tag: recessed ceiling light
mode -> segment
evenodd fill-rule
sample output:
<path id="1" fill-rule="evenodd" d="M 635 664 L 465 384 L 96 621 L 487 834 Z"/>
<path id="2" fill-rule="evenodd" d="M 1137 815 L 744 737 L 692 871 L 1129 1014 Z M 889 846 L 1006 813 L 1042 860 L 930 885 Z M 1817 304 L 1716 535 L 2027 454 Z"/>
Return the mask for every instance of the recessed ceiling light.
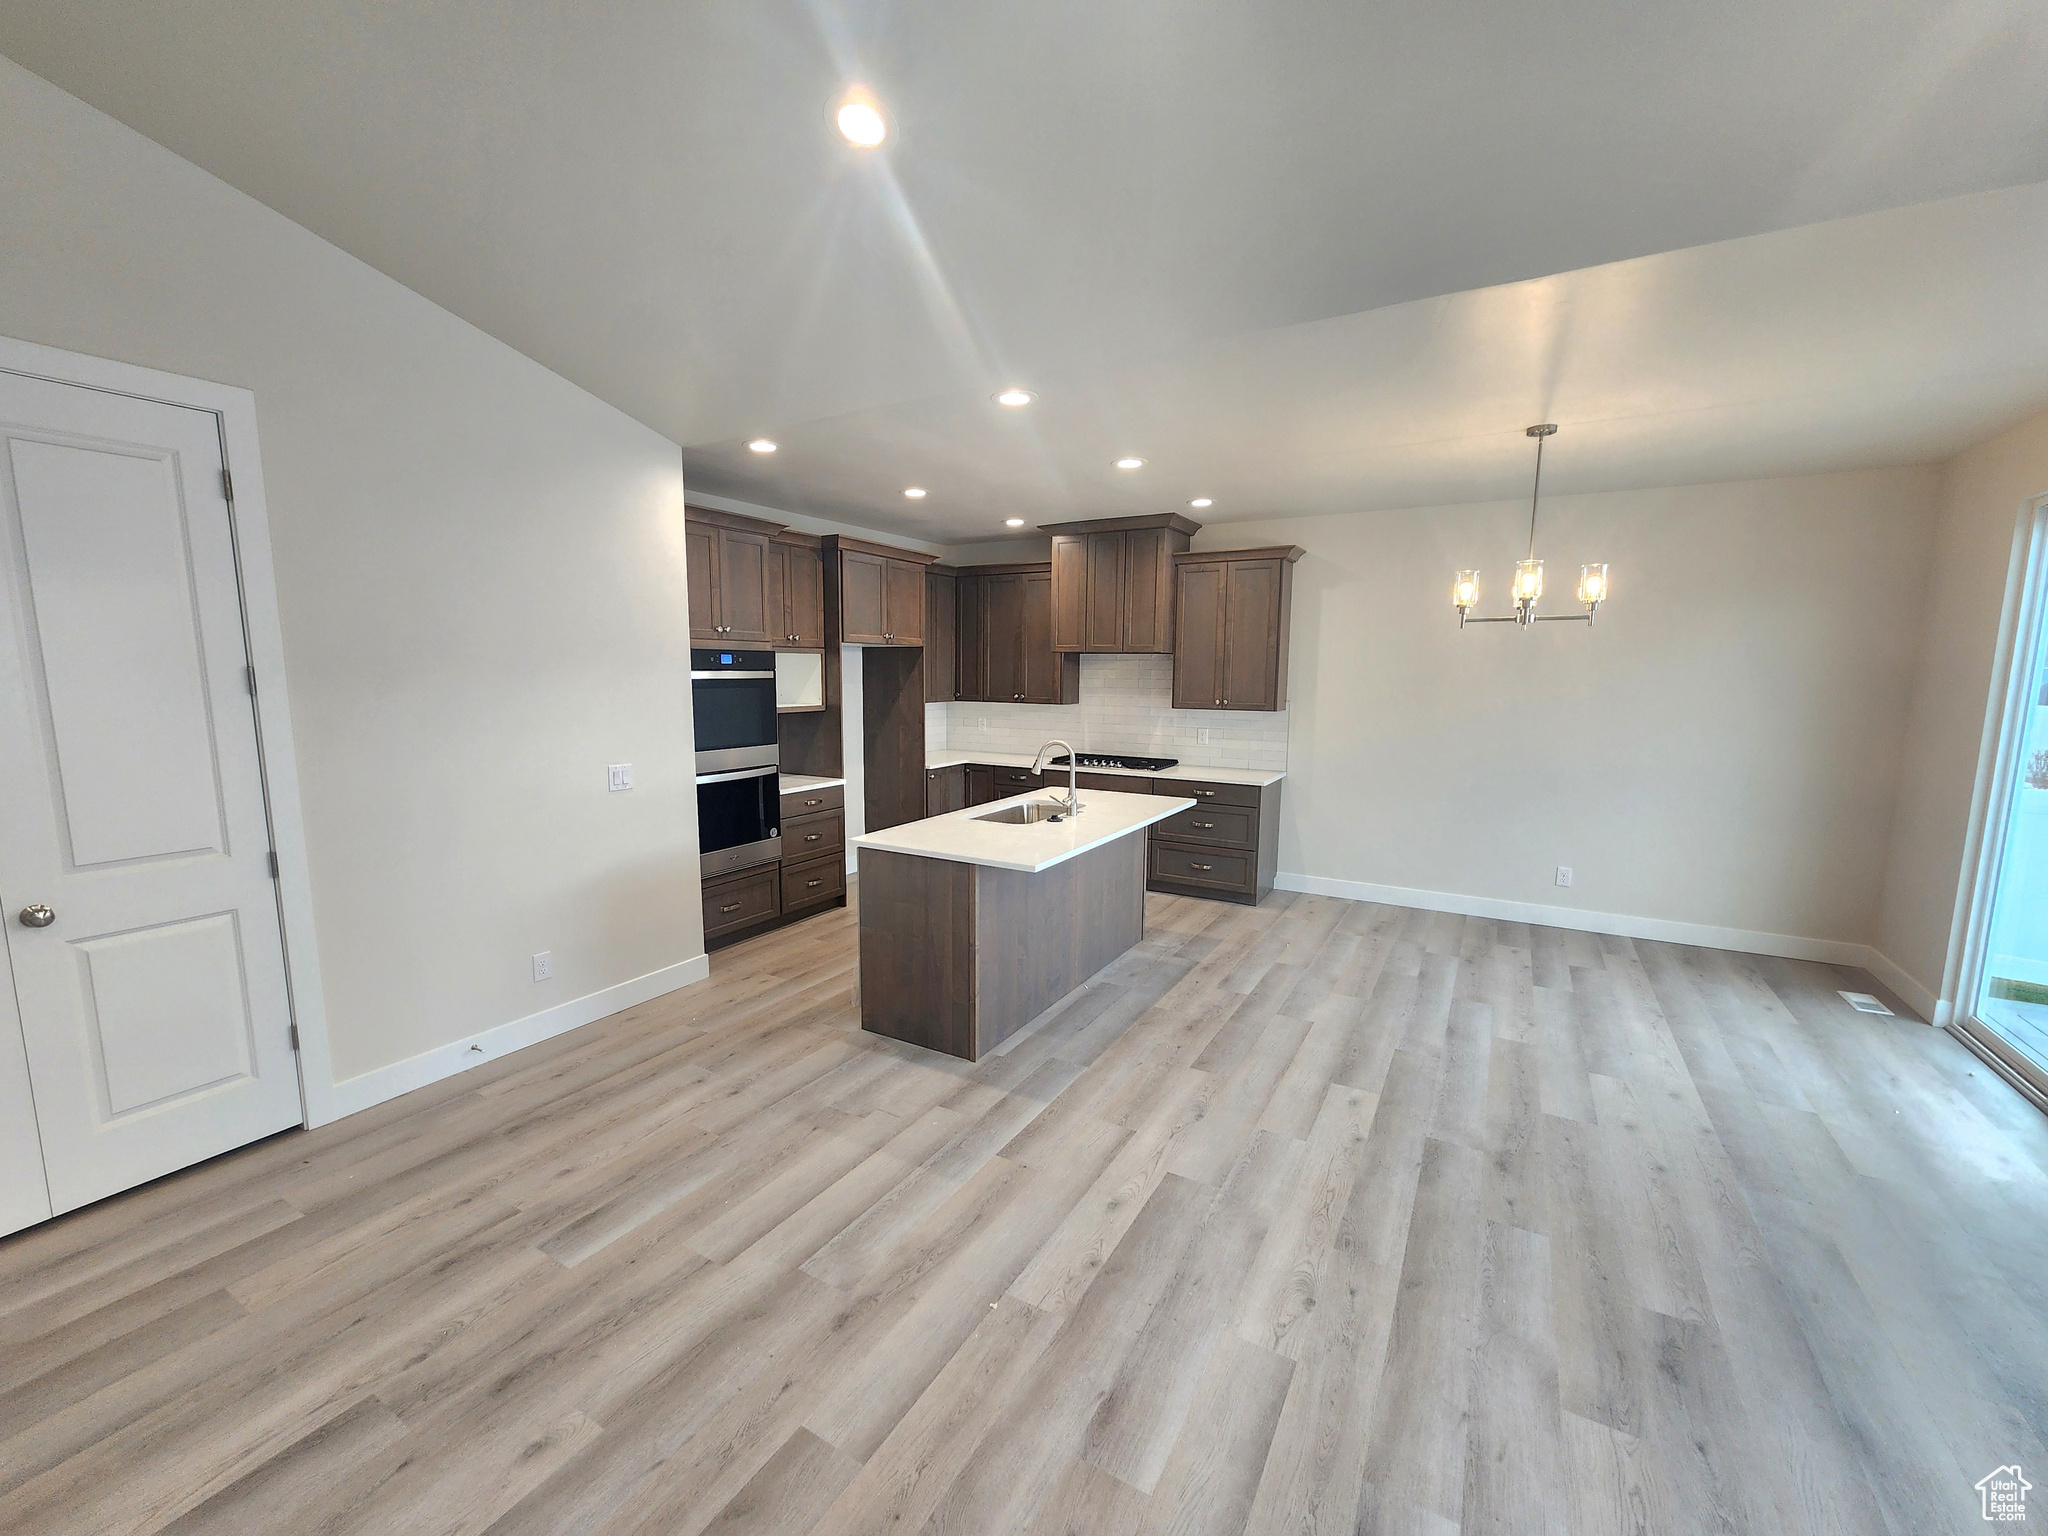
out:
<path id="1" fill-rule="evenodd" d="M 927 494 L 927 490 L 921 487 L 913 486 L 905 489 L 903 494 L 909 499 L 923 499 Z"/>
<path id="2" fill-rule="evenodd" d="M 1016 528 L 1025 526 L 1025 520 L 1021 518 L 1010 518 L 1005 520 L 1005 526 L 1013 528 Z"/>
<path id="3" fill-rule="evenodd" d="M 746 445 L 757 453 L 773 453 L 775 449 L 775 439 L 766 437 L 758 437 Z"/>
<path id="4" fill-rule="evenodd" d="M 1191 500 L 1188 504 L 1194 508 L 1207 508 L 1213 505 L 1212 499 L 1207 497 L 1199 497 Z"/>
<path id="5" fill-rule="evenodd" d="M 1029 390 L 1013 386 L 1002 391 L 994 397 L 996 402 L 1007 407 L 1021 407 L 1031 404 L 1035 399 L 1035 394 Z"/>
<path id="6" fill-rule="evenodd" d="M 855 86 L 843 97 L 836 113 L 836 122 L 841 135 L 855 147 L 872 148 L 881 144 L 887 137 L 887 123 L 871 93 L 863 87 Z"/>
<path id="7" fill-rule="evenodd" d="M 1116 461 L 1116 467 L 1121 470 L 1133 470 L 1143 467 L 1146 461 L 1142 458 L 1133 456 L 1127 456 Z"/>

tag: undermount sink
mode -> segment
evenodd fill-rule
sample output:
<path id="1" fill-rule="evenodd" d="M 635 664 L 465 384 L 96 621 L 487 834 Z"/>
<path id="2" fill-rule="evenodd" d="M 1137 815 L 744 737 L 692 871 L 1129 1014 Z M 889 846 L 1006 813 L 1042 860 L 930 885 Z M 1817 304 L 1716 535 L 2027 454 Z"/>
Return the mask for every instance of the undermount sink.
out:
<path id="1" fill-rule="evenodd" d="M 1057 803 L 1041 801 L 1030 801 L 1011 805 L 970 818 L 975 820 L 1017 825 L 1064 820 L 1068 814 L 1066 807 Z"/>

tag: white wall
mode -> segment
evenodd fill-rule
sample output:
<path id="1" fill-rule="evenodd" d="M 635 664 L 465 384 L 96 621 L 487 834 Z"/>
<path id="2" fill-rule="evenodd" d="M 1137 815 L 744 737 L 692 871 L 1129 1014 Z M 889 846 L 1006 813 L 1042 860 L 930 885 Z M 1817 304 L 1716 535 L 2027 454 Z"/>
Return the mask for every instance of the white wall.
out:
<path id="1" fill-rule="evenodd" d="M 673 444 L 240 193 L 12 64 L 0 60 L 0 334 L 247 387 L 257 399 L 335 1077 L 359 1079 L 350 1102 L 365 1102 L 440 1069 L 391 1066 L 439 1047 L 445 1065 L 468 1036 L 560 1007 L 526 1032 L 576 1021 L 577 1000 L 652 975 L 641 990 L 702 972 L 678 450 Z M 605 765 L 633 761 L 637 788 L 608 796 Z M 552 950 L 554 979 L 531 982 L 529 955 Z"/>
<path id="2" fill-rule="evenodd" d="M 1919 660 L 1906 732 L 1908 745 L 1891 830 L 1892 854 L 1885 881 L 1876 944 L 1928 996 L 1953 1003 L 1960 946 L 1961 900 L 1973 810 L 1979 796 L 1987 730 L 2004 703 L 1991 695 L 2001 621 L 2015 581 L 2014 542 L 2024 507 L 2048 490 L 2048 413 L 2042 413 L 1953 460 L 1944 470 L 1927 603 L 1927 639 Z"/>
<path id="3" fill-rule="evenodd" d="M 1483 626 L 1459 632 L 1448 591 L 1456 567 L 1481 568 L 1486 612 L 1503 612 L 1506 578 L 1526 533 L 1526 502 L 1206 526 L 1195 548 L 1296 542 L 1309 552 L 1296 566 L 1289 750 L 1279 861 L 1282 874 L 1676 923 L 1861 946 L 1874 934 L 1939 483 L 1935 469 L 1899 470 L 1546 499 L 1537 543 L 1549 566 L 1545 612 L 1568 613 L 1579 560 L 1608 560 L 1615 592 L 1595 625 Z M 1575 869 L 1570 890 L 1552 883 L 1556 865 Z"/>

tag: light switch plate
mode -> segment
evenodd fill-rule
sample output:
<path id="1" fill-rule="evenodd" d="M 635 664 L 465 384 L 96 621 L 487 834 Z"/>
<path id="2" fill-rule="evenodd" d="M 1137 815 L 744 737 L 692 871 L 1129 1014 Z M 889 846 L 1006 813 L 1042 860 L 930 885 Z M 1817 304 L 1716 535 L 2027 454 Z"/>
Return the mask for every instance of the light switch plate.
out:
<path id="1" fill-rule="evenodd" d="M 629 763 L 608 765 L 608 790 L 614 792 L 628 790 L 633 787 L 633 765 Z"/>
<path id="2" fill-rule="evenodd" d="M 532 978 L 536 983 L 550 979 L 552 974 L 552 963 L 551 952 L 542 952 L 532 955 Z"/>

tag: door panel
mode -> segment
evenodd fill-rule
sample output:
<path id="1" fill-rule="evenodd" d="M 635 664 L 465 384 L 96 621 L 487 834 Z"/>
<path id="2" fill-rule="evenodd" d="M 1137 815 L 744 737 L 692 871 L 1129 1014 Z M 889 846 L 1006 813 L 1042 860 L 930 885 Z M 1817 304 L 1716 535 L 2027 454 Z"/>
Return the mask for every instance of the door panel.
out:
<path id="1" fill-rule="evenodd" d="M 222 491 L 218 420 L 210 413 L 0 374 L 0 784 L 0 900 L 52 1209 L 61 1212 L 299 1122 L 301 1113 L 254 716 L 249 692 L 230 510 Z M 54 923 L 30 929 L 16 915 L 32 902 L 54 909 Z"/>
<path id="2" fill-rule="evenodd" d="M 818 649 L 824 645 L 824 625 L 821 557 L 816 548 L 785 544 L 785 608 L 792 639 L 786 643 L 799 648 Z"/>
<path id="3" fill-rule="evenodd" d="M 1221 658 L 1224 596 L 1224 567 L 1222 563 L 1184 563 L 1177 567 L 1173 696 L 1176 708 L 1221 708 L 1222 686 Z"/>
<path id="4" fill-rule="evenodd" d="M 52 1216 L 26 1055 L 15 1005 L 15 991 L 5 945 L 0 943 L 0 1235 L 14 1231 Z"/>
<path id="5" fill-rule="evenodd" d="M 1024 579 L 1016 574 L 986 577 L 985 631 L 987 651 L 987 697 L 994 701 L 1014 701 L 1022 698 L 1024 685 L 1023 656 L 1025 622 Z"/>
<path id="6" fill-rule="evenodd" d="M 956 645 L 955 698 L 964 701 L 986 701 L 989 697 L 987 674 L 986 583 L 984 578 L 964 575 L 955 579 Z"/>
<path id="7" fill-rule="evenodd" d="M 1086 649 L 1092 652 L 1115 652 L 1124 649 L 1126 535 L 1122 531 L 1087 535 Z"/>
<path id="8" fill-rule="evenodd" d="M 927 600 L 924 669 L 927 702 L 951 702 L 956 696 L 956 620 L 957 604 L 955 578 L 952 574 L 928 569 L 925 574 Z"/>
<path id="9" fill-rule="evenodd" d="M 1049 574 L 1023 577 L 1024 604 L 1020 686 L 1026 701 L 1042 703 L 1059 703 L 1059 669 L 1063 663 L 1052 647 L 1052 585 Z"/>
<path id="10" fill-rule="evenodd" d="M 717 544 L 715 530 L 708 525 L 686 520 L 685 537 L 685 557 L 690 634 L 694 640 L 716 643 L 722 638 L 718 626 L 721 622 L 716 608 L 717 580 Z"/>
<path id="11" fill-rule="evenodd" d="M 769 541 L 765 535 L 723 528 L 718 530 L 718 603 L 724 643 L 769 645 L 777 641 L 773 619 L 772 584 L 769 560 Z"/>
<path id="12" fill-rule="evenodd" d="M 1124 598 L 1122 649 L 1126 652 L 1166 653 L 1172 650 L 1173 614 L 1173 576 L 1172 551 L 1166 529 L 1132 530 L 1125 535 L 1123 584 Z"/>
<path id="13" fill-rule="evenodd" d="M 924 567 L 915 562 L 892 560 L 885 561 L 884 634 L 893 645 L 920 645 L 924 643 L 927 598 Z"/>
<path id="14" fill-rule="evenodd" d="M 1077 652 L 1088 648 L 1088 590 L 1089 572 L 1088 541 L 1085 535 L 1055 535 L 1052 542 L 1051 560 L 1054 601 L 1053 635 L 1056 649 Z"/>
<path id="15" fill-rule="evenodd" d="M 1282 567 L 1278 560 L 1229 561 L 1225 566 L 1224 633 L 1222 672 L 1223 708 L 1270 710 L 1276 708 Z"/>
<path id="16" fill-rule="evenodd" d="M 148 457 L 24 439 L 11 445 L 48 721 L 62 775 L 62 798 L 52 809 L 67 831 L 71 863 L 79 867 L 223 847 L 224 840 L 202 677 L 199 629 L 172 464 L 165 456 Z M 148 753 L 136 752 L 137 740 L 153 743 Z"/>
<path id="17" fill-rule="evenodd" d="M 850 644 L 883 644 L 883 613 L 884 561 L 877 557 L 851 551 L 841 551 L 839 555 L 840 568 L 840 640 Z"/>

